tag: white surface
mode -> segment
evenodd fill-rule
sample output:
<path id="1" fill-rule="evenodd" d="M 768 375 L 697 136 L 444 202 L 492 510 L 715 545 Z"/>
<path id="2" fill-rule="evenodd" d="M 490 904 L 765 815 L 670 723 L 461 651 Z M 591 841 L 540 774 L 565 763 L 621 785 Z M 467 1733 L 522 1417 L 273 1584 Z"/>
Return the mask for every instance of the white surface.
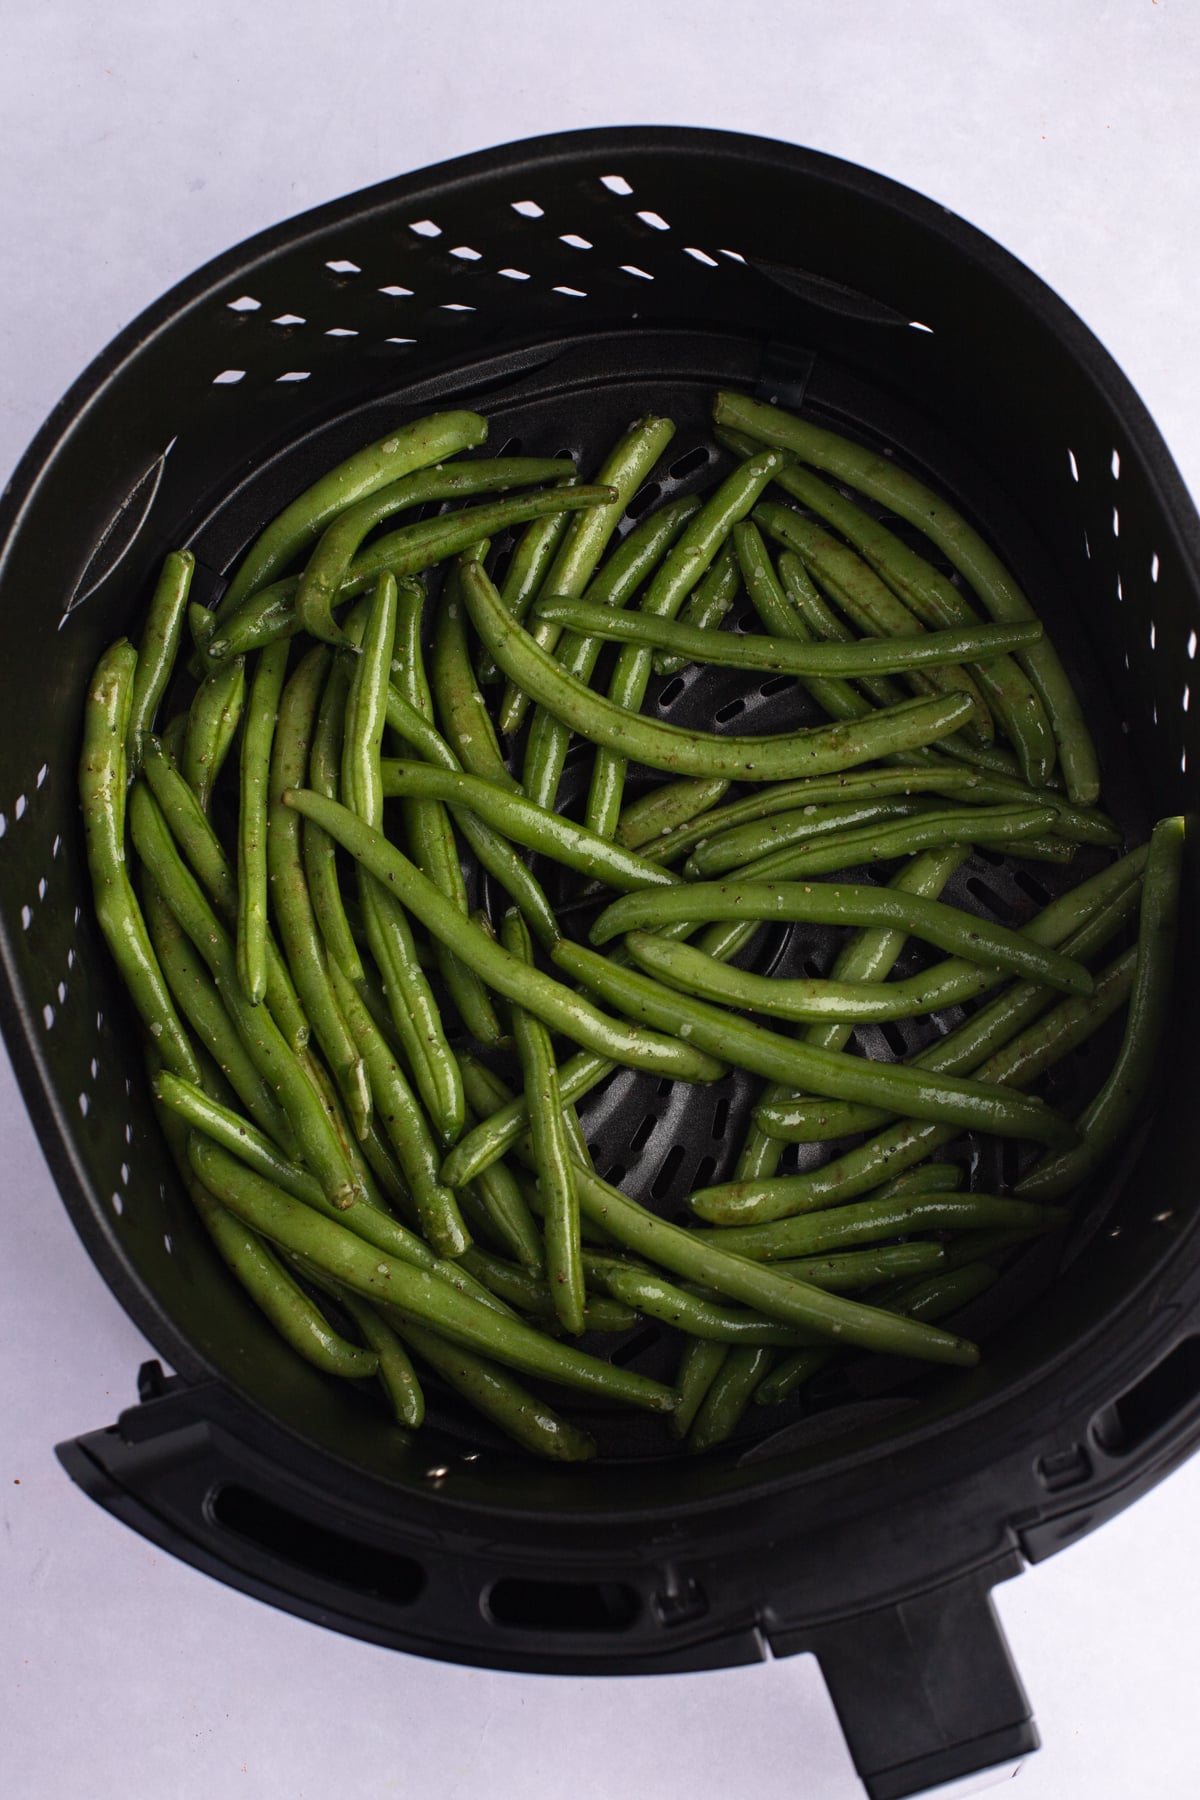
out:
<path id="1" fill-rule="evenodd" d="M 6 474 L 61 391 L 121 325 L 197 264 L 254 231 L 320 201 L 453 154 L 549 130 L 639 121 L 753 130 L 842 155 L 923 190 L 991 233 L 1053 284 L 1117 357 L 1157 419 L 1194 493 L 1200 490 L 1200 353 L 1194 333 L 1199 200 L 1193 114 L 1200 73 L 1200 14 L 1184 0 L 946 0 L 749 3 L 605 0 L 600 6 L 354 4 L 57 4 L 6 10 L 1 86 L 0 476 Z M 4 1172 L 4 1252 L 0 1259 L 0 1389 L 5 1397 L 0 1504 L 0 1792 L 24 1800 L 71 1794 L 94 1800 L 274 1800 L 431 1794 L 440 1800 L 575 1799 L 728 1800 L 850 1800 L 860 1792 L 819 1675 L 808 1659 L 702 1677 L 588 1682 L 481 1674 L 392 1655 L 274 1613 L 160 1555 L 84 1500 L 52 1460 L 53 1442 L 108 1423 L 129 1400 L 145 1345 L 113 1302 L 69 1228 L 5 1064 L 0 1080 L 0 1167 Z M 1200 1744 L 1194 1680 L 1200 1657 L 1199 1461 L 1092 1538 L 998 1592 L 998 1604 L 1047 1746 L 1018 1772 L 1023 1800 L 1194 1796 Z"/>

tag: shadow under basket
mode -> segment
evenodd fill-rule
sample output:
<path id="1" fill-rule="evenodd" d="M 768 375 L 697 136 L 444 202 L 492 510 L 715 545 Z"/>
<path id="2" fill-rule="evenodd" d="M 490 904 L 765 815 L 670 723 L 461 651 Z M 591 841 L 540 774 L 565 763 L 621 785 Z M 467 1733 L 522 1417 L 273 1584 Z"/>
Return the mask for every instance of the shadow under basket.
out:
<path id="1" fill-rule="evenodd" d="M 1106 804 L 1133 838 L 1163 814 L 1189 811 L 1200 753 L 1189 689 L 1200 626 L 1198 520 L 1159 436 L 1128 383 L 1076 317 L 1020 264 L 941 207 L 860 169 L 786 145 L 721 133 L 650 128 L 579 133 L 516 144 L 382 185 L 279 226 L 208 265 L 134 322 L 67 394 L 32 446 L 2 504 L 0 580 L 6 624 L 0 781 L 4 1031 L 25 1098 L 73 1222 L 109 1287 L 176 1374 L 145 1366 L 138 1406 L 58 1451 L 69 1474 L 103 1505 L 161 1547 L 249 1593 L 336 1629 L 419 1654 L 516 1670 L 627 1674 L 712 1668 L 805 1650 L 817 1653 L 868 1793 L 886 1800 L 1022 1754 L 1038 1740 L 990 1604 L 990 1588 L 1114 1515 L 1192 1451 L 1200 1434 L 1200 1278 L 1192 1172 L 1200 1156 L 1190 1034 L 1164 1063 L 1152 1115 L 1076 1211 L 1072 1232 L 1026 1257 L 960 1321 L 986 1352 L 976 1371 L 854 1370 L 793 1408 L 759 1408 L 739 1438 L 706 1457 L 683 1457 L 657 1426 L 614 1427 L 571 1404 L 602 1442 L 597 1461 L 579 1468 L 537 1465 L 432 1392 L 432 1424 L 409 1438 L 368 1399 L 296 1363 L 224 1273 L 180 1189 L 144 1093 L 138 1039 L 91 916 L 76 789 L 82 695 L 99 652 L 140 618 L 166 549 L 196 551 L 196 598 L 212 597 L 260 526 L 320 471 L 394 424 L 447 404 L 485 412 L 492 450 L 575 454 L 586 474 L 629 420 L 655 410 L 679 423 L 664 492 L 712 482 L 708 401 L 719 384 L 780 402 L 899 457 L 953 499 L 1007 560 L 1050 630 L 1082 694 L 1104 764 Z M 729 1169 L 750 1100 L 736 1080 L 679 1095 L 618 1077 L 584 1113 L 600 1170 L 674 1217 L 690 1188 Z M 974 897 L 1008 924 L 1029 916 L 1038 894 L 976 859 Z M 654 691 L 661 716 L 711 719 L 722 701 L 686 680 Z M 736 729 L 786 730 L 788 699 L 767 684 Z M 1197 955 L 1190 934 L 1181 944 L 1177 1002 L 1194 1011 Z M 653 1335 L 616 1352 L 658 1373 Z M 1197 867 L 1188 852 L 1184 919 L 1196 914 Z"/>

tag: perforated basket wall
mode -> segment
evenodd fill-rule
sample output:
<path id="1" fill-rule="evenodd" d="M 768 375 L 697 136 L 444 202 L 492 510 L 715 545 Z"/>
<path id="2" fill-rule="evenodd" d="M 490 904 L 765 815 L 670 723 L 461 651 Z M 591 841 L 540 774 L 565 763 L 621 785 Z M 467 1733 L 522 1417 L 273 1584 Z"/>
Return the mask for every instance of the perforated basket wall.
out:
<path id="1" fill-rule="evenodd" d="M 492 446 L 577 454 L 585 471 L 636 413 L 670 412 L 680 429 L 659 493 L 708 485 L 717 466 L 705 427 L 712 388 L 725 383 L 806 411 L 901 458 L 953 498 L 1013 565 L 1076 676 L 1102 749 L 1107 804 L 1133 836 L 1161 813 L 1190 810 L 1199 750 L 1190 688 L 1200 626 L 1197 519 L 1153 424 L 1117 369 L 1074 316 L 1025 269 L 942 208 L 850 166 L 787 146 L 724 134 L 647 129 L 536 140 L 386 184 L 278 227 L 207 266 L 135 322 L 69 393 L 32 446 L 4 501 L 0 585 L 9 650 L 0 669 L 0 898 L 3 906 L 4 1022 L 15 1067 L 62 1192 L 86 1246 L 125 1306 L 222 1427 L 249 1419 L 314 1516 L 412 1560 L 416 1575 L 318 1602 L 347 1627 L 446 1654 L 540 1666 L 546 1654 L 498 1625 L 462 1571 L 501 1535 L 509 1558 L 578 1568 L 610 1553 L 635 1597 L 632 1622 L 571 1641 L 574 1666 L 733 1659 L 763 1640 L 795 1649 L 788 1622 L 854 1611 L 1009 1555 L 1052 1549 L 1059 1515 L 1102 1517 L 1189 1447 L 1196 1429 L 1190 1339 L 1196 1285 L 1191 1175 L 1198 1147 L 1190 1038 L 1165 1066 L 1155 1119 L 1094 1196 L 1062 1269 L 1034 1262 L 965 1323 L 988 1338 L 984 1370 L 929 1382 L 904 1369 L 832 1394 L 826 1406 L 749 1431 L 726 1453 L 686 1467 L 637 1428 L 604 1439 L 610 1455 L 588 1471 L 536 1470 L 449 1413 L 416 1445 L 291 1360 L 224 1277 L 181 1195 L 141 1090 L 139 1051 L 89 914 L 75 790 L 81 695 L 100 648 L 136 622 L 166 548 L 195 549 L 198 597 L 213 595 L 258 527 L 321 470 L 396 421 L 444 403 L 477 407 L 492 419 Z M 734 1079 L 690 1097 L 619 1078 L 585 1117 L 599 1166 L 672 1213 L 690 1187 L 721 1177 L 745 1120 L 750 1090 Z M 655 689 L 662 716 L 776 731 L 808 717 L 793 688 L 690 673 Z M 1055 877 L 976 857 L 951 892 L 1009 922 L 1029 917 Z M 874 1517 L 886 1491 L 902 1555 L 834 1553 L 821 1574 L 785 1544 Z M 202 1477 L 160 1512 L 193 1547 L 215 1518 Z M 935 1488 L 953 1526 L 918 1555 L 904 1532 Z M 760 967 L 821 967 L 822 946 L 770 942 Z M 250 1548 L 221 1550 L 248 1586 L 264 1550 L 242 1515 Z M 1195 954 L 1189 935 L 1178 976 L 1182 1008 L 1194 1001 Z M 1161 1398 L 1138 1384 L 1183 1344 Z M 894 1056 L 914 1040 L 892 1033 L 871 1046 Z M 626 1348 L 654 1367 L 654 1343 Z"/>

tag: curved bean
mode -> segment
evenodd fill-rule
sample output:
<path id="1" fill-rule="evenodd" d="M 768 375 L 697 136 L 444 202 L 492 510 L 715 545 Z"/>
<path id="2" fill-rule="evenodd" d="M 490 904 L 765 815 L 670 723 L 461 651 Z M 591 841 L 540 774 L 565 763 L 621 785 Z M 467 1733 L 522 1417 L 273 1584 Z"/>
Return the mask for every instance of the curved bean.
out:
<path id="1" fill-rule="evenodd" d="M 187 551 L 167 554 L 152 598 L 138 649 L 127 734 L 126 761 L 131 776 L 140 768 L 145 741 L 152 732 L 157 708 L 165 691 L 174 666 L 188 605 L 188 596 L 195 563 L 194 554 Z"/>

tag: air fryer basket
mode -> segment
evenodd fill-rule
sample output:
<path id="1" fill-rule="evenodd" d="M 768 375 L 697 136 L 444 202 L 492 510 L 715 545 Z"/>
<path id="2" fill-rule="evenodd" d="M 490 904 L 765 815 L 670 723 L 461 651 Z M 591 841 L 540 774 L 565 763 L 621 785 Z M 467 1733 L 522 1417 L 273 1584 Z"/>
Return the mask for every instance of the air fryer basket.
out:
<path id="1" fill-rule="evenodd" d="M 6 621 L 0 778 L 3 1020 L 15 1069 L 70 1214 L 105 1280 L 176 1372 L 145 1366 L 139 1406 L 59 1452 L 74 1479 L 136 1529 L 238 1587 L 336 1628 L 422 1654 L 516 1669 L 621 1672 L 696 1669 L 815 1649 L 870 1794 L 898 1796 L 1034 1746 L 1037 1737 L 989 1605 L 989 1588 L 1118 1511 L 1193 1449 L 1200 1434 L 1200 1300 L 1190 1176 L 1198 1148 L 1189 1042 L 1166 1060 L 1153 1117 L 1087 1202 L 1064 1252 L 1032 1254 L 962 1321 L 987 1350 L 979 1371 L 863 1370 L 798 1410 L 770 1411 L 725 1451 L 697 1461 L 662 1452 L 658 1428 L 598 1421 L 604 1455 L 586 1468 L 538 1467 L 445 1405 L 415 1440 L 292 1359 L 224 1274 L 178 1185 L 142 1090 L 140 1050 L 90 915 L 75 786 L 81 695 L 100 648 L 136 622 L 166 548 L 194 548 L 199 597 L 213 594 L 259 525 L 324 467 L 396 422 L 443 404 L 475 406 L 492 420 L 491 446 L 575 452 L 587 471 L 626 422 L 652 409 L 680 423 L 665 489 L 711 482 L 707 400 L 720 383 L 779 401 L 898 454 L 955 499 L 1015 568 L 1080 684 L 1104 761 L 1106 803 L 1132 836 L 1162 813 L 1188 811 L 1199 757 L 1188 686 L 1200 628 L 1198 520 L 1155 428 L 1119 371 L 1077 319 L 1017 262 L 937 205 L 849 165 L 776 143 L 719 133 L 642 128 L 544 138 L 440 166 L 303 215 L 212 262 L 136 321 L 68 393 L 27 454 L 0 512 L 0 582 Z M 736 1078 L 684 1096 L 619 1076 L 584 1116 L 599 1168 L 670 1214 L 733 1153 L 750 1096 Z M 663 716 L 776 731 L 802 719 L 793 697 L 691 674 L 655 691 Z M 1005 923 L 1027 918 L 1055 878 L 974 858 L 958 878 Z M 1195 945 L 1182 945 L 1179 1006 L 1195 999 Z M 662 1346 L 635 1341 L 619 1352 L 652 1369 Z"/>

